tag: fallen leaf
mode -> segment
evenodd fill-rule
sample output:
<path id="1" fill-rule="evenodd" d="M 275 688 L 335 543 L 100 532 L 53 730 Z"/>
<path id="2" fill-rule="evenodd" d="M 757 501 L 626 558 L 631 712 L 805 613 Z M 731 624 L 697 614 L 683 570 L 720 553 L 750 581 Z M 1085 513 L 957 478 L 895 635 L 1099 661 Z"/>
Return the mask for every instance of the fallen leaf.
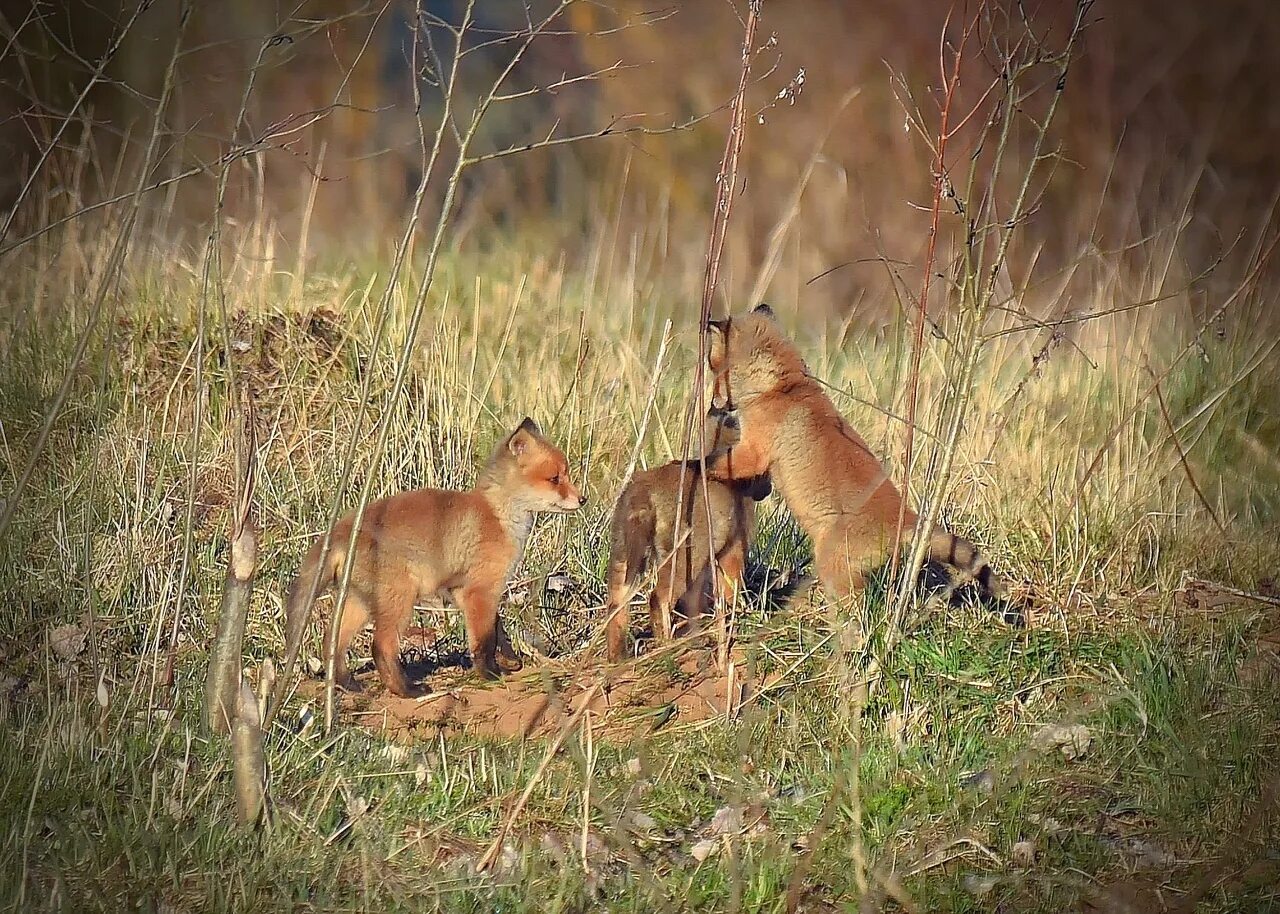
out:
<path id="1" fill-rule="evenodd" d="M 62 661 L 70 662 L 83 652 L 86 646 L 86 636 L 82 628 L 74 623 L 67 623 L 51 630 L 49 634 L 49 645 L 54 654 Z"/>
<path id="2" fill-rule="evenodd" d="M 741 807 L 725 806 L 716 811 L 709 826 L 709 834 L 714 835 L 735 835 L 743 831 L 744 821 L 743 811 Z"/>
<path id="3" fill-rule="evenodd" d="M 1081 724 L 1069 725 L 1047 724 L 1039 729 L 1032 738 L 1031 744 L 1034 748 L 1044 751 L 1058 749 L 1065 758 L 1073 761 L 1082 757 L 1089 750 L 1092 740 L 1092 734 L 1089 728 Z"/>
<path id="4" fill-rule="evenodd" d="M 1011 849 L 1011 858 L 1015 866 L 1026 868 L 1030 866 L 1034 863 L 1036 856 L 1036 848 L 1034 842 L 1027 840 L 1022 840 L 1014 843 Z"/>
<path id="5" fill-rule="evenodd" d="M 990 875 L 965 874 L 962 879 L 962 884 L 965 890 L 976 897 L 983 897 L 992 891 L 998 883 L 998 877 Z"/>
<path id="6" fill-rule="evenodd" d="M 699 863 L 703 862 L 718 848 L 718 842 L 710 838 L 700 840 L 693 845 L 690 850 L 691 856 Z"/>

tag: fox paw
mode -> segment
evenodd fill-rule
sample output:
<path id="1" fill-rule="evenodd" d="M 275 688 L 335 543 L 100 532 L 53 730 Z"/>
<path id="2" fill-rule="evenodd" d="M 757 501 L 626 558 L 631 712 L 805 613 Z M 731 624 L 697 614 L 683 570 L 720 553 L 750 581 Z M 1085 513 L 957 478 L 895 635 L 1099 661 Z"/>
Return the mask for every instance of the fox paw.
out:
<path id="1" fill-rule="evenodd" d="M 422 684 L 415 684 L 411 685 L 407 685 L 401 690 L 391 690 L 401 698 L 412 699 L 423 697 L 430 694 L 430 689 Z"/>

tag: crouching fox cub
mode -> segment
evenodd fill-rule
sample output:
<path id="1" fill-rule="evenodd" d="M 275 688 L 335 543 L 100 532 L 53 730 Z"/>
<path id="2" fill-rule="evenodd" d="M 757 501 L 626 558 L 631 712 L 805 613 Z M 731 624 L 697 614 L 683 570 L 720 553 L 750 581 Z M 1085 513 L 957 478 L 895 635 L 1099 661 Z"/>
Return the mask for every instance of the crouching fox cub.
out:
<path id="1" fill-rule="evenodd" d="M 870 448 L 839 412 L 816 380 L 809 376 L 798 350 L 781 330 L 767 304 L 749 313 L 711 322 L 708 364 L 715 377 L 713 402 L 737 409 L 741 423 L 741 438 L 735 447 L 707 462 L 708 477 L 726 480 L 750 479 L 767 472 L 791 513 L 813 542 L 816 574 L 830 596 L 839 599 L 863 588 L 866 574 L 885 561 L 894 544 L 902 511 L 902 538 L 909 541 L 919 519 L 909 506 L 903 509 L 901 496 Z M 971 574 L 987 597 L 999 600 L 1005 595 L 1001 581 L 974 545 L 939 526 L 930 531 L 929 557 Z M 1007 622 L 1021 623 L 1021 612 L 1001 607 Z"/>
<path id="2" fill-rule="evenodd" d="M 767 497 L 771 490 L 768 476 L 733 482 L 708 481 L 705 498 L 699 460 L 675 461 L 633 474 L 619 497 L 613 514 L 606 611 L 608 658 L 616 662 L 626 653 L 630 601 L 637 591 L 638 581 L 647 568 L 657 566 L 657 583 L 648 601 L 654 637 L 665 634 L 674 609 L 691 622 L 705 610 L 710 599 L 712 558 L 719 564 L 720 595 L 729 601 L 740 586 L 749 542 L 754 526 L 754 501 Z M 708 457 L 721 453 L 738 440 L 738 419 L 727 411 L 713 408 L 707 418 L 704 452 Z M 681 516 L 677 533 L 677 509 Z M 711 523 L 708 531 L 708 503 Z"/>
<path id="3" fill-rule="evenodd" d="M 355 634 L 373 622 L 373 657 L 381 681 L 395 695 L 410 696 L 422 690 L 410 687 L 399 659 L 400 642 L 419 598 L 441 596 L 456 603 L 463 612 L 473 666 L 483 677 L 498 677 L 497 650 L 501 634 L 497 608 L 513 569 L 520 561 L 536 513 L 577 511 L 586 499 L 570 480 L 565 454 L 544 437 L 536 424 L 527 417 L 497 448 L 470 491 L 414 490 L 368 504 L 352 546 L 355 553 L 347 599 L 340 615 L 336 606 L 330 625 L 340 619 L 334 668 L 337 681 L 348 689 L 359 688 L 347 669 L 346 652 Z M 335 581 L 345 564 L 354 518 L 349 514 L 334 526 L 328 558 L 320 565 L 321 541 L 310 550 L 288 592 L 286 607 L 286 662 L 272 704 L 277 707 L 294 672 L 307 619 L 305 611 L 313 583 L 318 594 Z"/>

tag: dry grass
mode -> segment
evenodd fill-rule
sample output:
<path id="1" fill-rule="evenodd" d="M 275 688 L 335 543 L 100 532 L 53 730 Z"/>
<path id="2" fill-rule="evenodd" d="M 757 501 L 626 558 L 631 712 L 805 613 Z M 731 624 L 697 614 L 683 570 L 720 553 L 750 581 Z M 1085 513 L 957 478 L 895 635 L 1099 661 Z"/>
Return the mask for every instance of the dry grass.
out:
<path id="1" fill-rule="evenodd" d="M 903 414 L 914 408 L 923 456 L 910 464 L 910 491 L 926 492 L 939 467 L 928 457 L 958 384 L 970 394 L 941 517 L 980 545 L 1033 609 L 1027 630 L 1006 629 L 975 604 L 943 605 L 927 587 L 913 597 L 909 634 L 881 662 L 879 687 L 869 693 L 849 652 L 850 619 L 824 603 L 778 606 L 776 588 L 807 567 L 809 546 L 776 496 L 760 512 L 749 577 L 753 593 L 736 620 L 738 694 L 695 645 L 654 650 L 621 671 L 598 662 L 608 515 L 629 466 L 670 460 L 682 447 L 695 374 L 700 273 L 661 217 L 629 227 L 626 174 L 593 191 L 619 205 L 581 220 L 572 253 L 562 250 L 563 227 L 489 225 L 471 209 L 432 248 L 412 247 L 402 273 L 385 258 L 281 253 L 269 213 L 220 225 L 209 258 L 169 235 L 171 211 L 109 207 L 58 224 L 80 198 L 47 193 L 14 219 L 18 236 L 55 226 L 0 257 L 0 474 L 9 526 L 0 532 L 0 895 L 23 910 L 588 910 L 1069 910 L 1266 910 L 1277 906 L 1274 852 L 1280 733 L 1276 589 L 1280 372 L 1268 315 L 1273 212 L 1261 210 L 1211 285 L 1187 281 L 1186 212 L 1136 209 L 1130 223 L 1163 225 L 1123 252 L 1092 248 L 1060 273 L 1035 261 L 996 272 L 967 348 L 961 307 L 935 307 L 931 334 L 815 316 L 794 276 L 812 252 L 799 254 L 774 306 L 837 403 L 899 478 Z M 224 742 L 201 731 L 199 704 L 236 500 L 234 394 L 245 388 L 256 404 L 258 557 L 244 648 L 248 666 L 282 653 L 281 589 L 333 510 L 415 486 L 466 487 L 494 443 L 526 413 L 563 447 L 591 501 L 583 512 L 540 520 L 502 609 L 531 662 L 508 686 L 471 683 L 455 613 L 425 606 L 420 617 L 437 636 L 412 644 L 412 659 L 450 711 L 437 719 L 379 697 L 343 702 L 334 731 L 322 727 L 313 670 L 266 735 L 270 823 L 257 831 L 234 827 L 231 768 Z M 906 308 L 918 280 L 890 272 L 879 314 Z M 884 618 L 887 584 L 867 594 L 867 618 Z M 1096 199 L 1061 217 L 1085 226 Z M 320 656 L 319 626 L 311 627 L 303 655 Z M 945 274 L 934 282 L 948 305 L 956 288 Z"/>
<path id="2" fill-rule="evenodd" d="M 773 684 L 732 722 L 675 717 L 637 743 L 574 747 L 545 770 L 493 878 L 466 874 L 542 751 L 465 731 L 400 751 L 344 725 L 333 741 L 297 729 L 296 701 L 267 740 L 277 821 L 270 835 L 249 839 L 229 832 L 229 776 L 219 744 L 199 738 L 195 710 L 234 498 L 227 361 L 253 392 L 258 409 L 260 569 L 246 644 L 249 659 L 280 655 L 280 590 L 334 499 L 350 504 L 363 473 L 374 473 L 373 495 L 421 485 L 465 486 L 501 431 L 529 412 L 564 446 L 593 499 L 584 514 L 540 522 L 504 612 L 538 650 L 568 659 L 587 649 L 601 595 L 608 511 L 636 442 L 665 318 L 681 319 L 694 277 L 604 279 L 560 260 L 516 250 L 446 255 L 402 399 L 389 402 L 393 368 L 385 354 L 403 342 L 405 305 L 398 292 L 385 352 L 367 348 L 378 272 L 367 265 L 313 271 L 303 285 L 250 268 L 267 252 L 241 246 L 233 273 L 230 357 L 210 338 L 201 390 L 192 365 L 197 281 L 179 253 L 130 261 L 110 344 L 95 347 L 3 544 L 8 704 L 6 884 L 78 910 L 158 898 L 175 907 L 272 907 L 314 885 L 313 908 L 430 903 L 452 910 L 488 898 L 572 909 L 599 886 L 643 906 L 772 909 L 837 771 L 858 764 L 862 815 L 841 802 L 803 893 L 812 910 L 874 885 L 894 885 L 937 908 L 963 910 L 988 874 L 1009 903 L 1051 905 L 1107 888 L 1147 844 L 1173 886 L 1193 886 L 1246 811 L 1265 798 L 1276 731 L 1273 678 L 1259 636 L 1275 630 L 1274 606 L 1228 595 L 1214 607 L 1179 590 L 1188 574 L 1259 593 L 1275 566 L 1276 461 L 1256 457 L 1273 440 L 1271 343 L 1230 327 L 1166 380 L 1164 392 L 1187 464 L 1227 531 L 1219 534 L 1193 490 L 1149 388 L 1146 364 L 1163 365 L 1188 339 L 1175 299 L 1150 316 L 1098 320 L 1027 374 L 1031 344 L 1017 334 L 999 338 L 985 358 L 945 520 L 981 543 L 1036 606 L 1032 630 L 1017 636 L 972 608 L 930 615 L 888 672 L 889 690 L 867 710 L 860 757 L 831 749 L 848 739 L 828 619 L 749 608 L 740 636 Z M 6 274 L 6 298 L 32 306 L 8 322 L 3 414 L 6 473 L 21 467 L 82 316 L 72 304 L 93 270 L 94 248 L 51 245 Z M 807 322 L 781 314 L 845 412 L 887 458 L 897 441 L 908 340 Z M 686 330 L 671 341 L 641 462 L 667 460 L 678 445 L 696 341 Z M 1099 747 L 1081 764 L 1026 756 L 1021 747 L 1042 720 L 1086 720 Z M 175 689 L 163 687 L 164 644 L 178 593 L 186 496 L 194 472 L 193 553 Z M 757 539 L 756 562 L 780 571 L 804 566 L 807 547 L 780 505 L 768 503 Z M 948 365 L 945 344 L 932 339 L 922 357 L 920 424 L 932 428 Z M 383 460 L 358 455 L 351 491 L 333 492 L 346 442 L 391 422 Z M 711 812 L 756 804 L 769 815 L 759 836 L 710 835 Z M 438 688 L 457 680 L 458 619 L 437 610 L 423 616 L 442 631 Z M 838 847 L 860 829 L 870 862 L 858 881 L 840 870 Z M 973 767 L 995 771 L 998 803 L 966 794 L 955 778 Z M 60 660 L 49 633 L 67 622 L 90 634 L 85 651 Z M 1041 854 L 1032 868 L 1008 868 L 1012 844 L 1030 837 Z M 1170 765 L 1185 767 L 1194 789 L 1171 796 L 1160 789 Z M 366 425 L 353 427 L 362 372 L 373 372 Z M 1231 773 L 1193 761 L 1224 739 Z M 127 852 L 157 827 L 177 850 Z M 719 850 L 703 864 L 688 854 L 703 839 Z M 92 702 L 99 677 L 111 698 L 105 713 Z M 205 398 L 203 427 L 191 436 L 197 394 Z M 568 575 L 569 591 L 546 589 L 550 572 Z M 593 782 L 583 839 L 582 785 Z M 1091 831 L 1100 809 L 1111 831 Z"/>

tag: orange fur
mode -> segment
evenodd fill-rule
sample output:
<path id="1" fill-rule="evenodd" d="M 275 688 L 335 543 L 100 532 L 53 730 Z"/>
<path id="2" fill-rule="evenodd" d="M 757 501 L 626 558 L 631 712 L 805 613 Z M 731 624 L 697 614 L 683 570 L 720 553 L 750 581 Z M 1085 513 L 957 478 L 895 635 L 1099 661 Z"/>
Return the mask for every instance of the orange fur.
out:
<path id="1" fill-rule="evenodd" d="M 708 364 L 714 374 L 714 400 L 739 410 L 742 427 L 740 443 L 707 465 L 712 479 L 748 479 L 767 472 L 796 520 L 813 541 L 816 575 L 830 595 L 840 599 L 863 588 L 867 573 L 884 562 L 893 546 L 901 512 L 904 542 L 912 536 L 919 517 L 902 503 L 902 497 L 867 444 L 841 415 L 817 381 L 810 376 L 796 347 L 782 332 L 767 305 L 748 313 L 712 323 Z M 972 574 L 989 597 L 1000 598 L 1004 592 L 1001 582 L 973 544 L 938 527 L 930 534 L 930 557 Z"/>
<path id="2" fill-rule="evenodd" d="M 609 660 L 621 660 L 626 650 L 630 600 L 638 590 L 638 581 L 648 567 L 657 567 L 657 583 L 648 600 L 654 637 L 667 635 L 674 609 L 680 607 L 691 631 L 710 601 L 711 577 L 710 563 L 713 556 L 719 567 L 719 596 L 727 605 L 740 587 L 750 537 L 754 529 L 754 501 L 768 496 L 770 489 L 767 476 L 735 484 L 708 480 L 705 498 L 699 460 L 675 461 L 633 474 L 620 495 L 613 514 L 611 554 L 608 573 L 607 634 Z M 737 439 L 737 420 L 715 409 L 708 418 L 704 453 L 709 456 L 723 452 Z M 708 502 L 710 506 L 711 525 L 708 531 Z M 677 509 L 682 517 L 677 526 Z"/>
<path id="3" fill-rule="evenodd" d="M 371 621 L 374 627 L 373 658 L 380 678 L 391 692 L 405 697 L 421 691 L 408 685 L 399 657 L 400 642 L 419 599 L 439 596 L 454 601 L 463 611 L 473 665 L 481 675 L 492 679 L 499 674 L 498 653 L 502 647 L 508 667 L 517 665 L 498 620 L 498 605 L 513 570 L 521 558 L 536 513 L 576 511 L 586 500 L 569 479 L 566 456 L 542 435 L 535 423 L 528 418 L 499 445 L 470 492 L 423 489 L 395 495 L 369 504 L 352 545 L 355 555 L 347 597 L 340 613 L 336 607 L 330 625 L 341 619 L 334 665 L 337 682 L 349 689 L 357 687 L 347 668 L 346 653 L 353 637 Z M 334 582 L 344 566 L 355 517 L 347 515 L 332 529 L 331 548 L 323 567 L 319 567 L 322 541 L 312 546 L 288 592 L 286 608 L 286 661 L 273 706 L 277 705 L 295 667 L 306 622 L 306 602 L 314 581 L 318 594 Z"/>

